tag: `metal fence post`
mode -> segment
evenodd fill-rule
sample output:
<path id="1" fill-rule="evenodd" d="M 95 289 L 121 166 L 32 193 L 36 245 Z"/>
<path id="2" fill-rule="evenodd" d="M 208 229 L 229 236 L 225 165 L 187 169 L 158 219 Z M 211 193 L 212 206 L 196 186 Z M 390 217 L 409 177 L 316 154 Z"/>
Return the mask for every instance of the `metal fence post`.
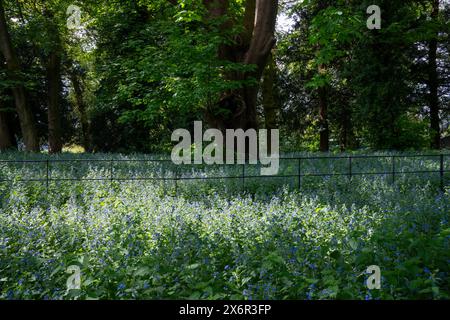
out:
<path id="1" fill-rule="evenodd" d="M 245 193 L 245 165 L 246 167 L 245 161 L 242 168 L 242 182 L 243 190 Z"/>
<path id="2" fill-rule="evenodd" d="M 175 171 L 175 196 L 179 195 L 178 194 L 178 178 L 179 180 L 178 166 Z"/>
<path id="3" fill-rule="evenodd" d="M 396 173 L 396 169 L 395 156 L 392 156 L 392 179 L 393 183 L 395 183 L 396 175 L 395 177 Z"/>
<path id="4" fill-rule="evenodd" d="M 111 159 L 110 164 L 110 190 L 112 189 L 113 181 L 113 161 L 115 160 Z"/>
<path id="5" fill-rule="evenodd" d="M 302 164 L 301 162 L 302 158 L 299 158 L 298 161 L 298 187 L 300 191 L 301 189 L 301 164 Z"/>
<path id="6" fill-rule="evenodd" d="M 161 170 L 162 175 L 163 191 L 164 196 L 166 196 L 166 177 L 165 166 L 163 162 L 162 164 L 162 172 Z"/>
<path id="7" fill-rule="evenodd" d="M 352 178 L 352 156 L 349 156 L 349 179 L 351 182 Z"/>
<path id="8" fill-rule="evenodd" d="M 49 192 L 49 161 L 47 158 L 46 163 L 46 189 L 48 195 Z"/>
<path id="9" fill-rule="evenodd" d="M 442 153 L 440 156 L 440 185 L 441 191 L 445 192 L 444 185 L 444 156 Z"/>

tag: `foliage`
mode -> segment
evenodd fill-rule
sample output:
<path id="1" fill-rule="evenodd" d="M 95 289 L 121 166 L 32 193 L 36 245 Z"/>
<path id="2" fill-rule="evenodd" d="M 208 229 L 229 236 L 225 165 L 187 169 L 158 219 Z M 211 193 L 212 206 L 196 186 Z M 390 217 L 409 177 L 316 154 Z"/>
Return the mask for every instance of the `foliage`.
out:
<path id="1" fill-rule="evenodd" d="M 290 179 L 278 180 L 274 194 L 269 183 L 253 182 L 253 193 L 242 193 L 239 184 L 217 182 L 204 187 L 205 181 L 188 182 L 174 198 L 169 187 L 156 182 L 71 182 L 67 181 L 51 182 L 48 195 L 43 183 L 4 183 L 0 185 L 0 299 L 449 299 L 450 231 L 450 194 L 436 191 L 436 175 L 400 175 L 393 184 L 390 177 L 355 176 L 350 183 L 346 177 L 324 178 L 305 177 L 301 191 L 289 188 Z M 75 167 L 71 162 L 51 164 L 52 178 L 80 177 L 92 179 L 109 176 L 109 166 L 103 162 L 83 162 Z M 160 175 L 163 169 L 153 162 L 135 163 L 122 161 L 114 164 L 115 177 Z M 45 173 L 45 165 L 2 164 L 1 178 L 39 178 Z M 305 172 L 339 172 L 346 169 L 346 161 L 310 160 L 303 163 Z M 405 159 L 398 164 L 400 170 L 436 169 L 437 162 L 431 158 Z M 380 265 L 382 272 L 382 289 L 369 291 L 365 285 L 367 266 Z M 82 289 L 66 291 L 67 268 L 72 265 L 81 266 Z M 390 165 L 383 160 L 367 159 L 355 162 L 355 170 L 380 172 Z M 282 174 L 295 170 L 295 164 L 287 162 L 282 167 Z M 63 155 L 57 159 L 74 160 L 73 156 Z M 185 174 L 201 174 L 186 167 Z M 236 168 L 229 166 L 224 173 L 232 174 Z M 16 154 L 8 154 L 2 158 L 21 158 Z M 165 167 L 165 174 L 170 176 L 170 169 Z M 130 159 L 117 155 L 116 160 Z M 135 154 L 134 158 L 149 159 Z"/>
<path id="2" fill-rule="evenodd" d="M 48 138 L 48 87 L 47 62 L 50 52 L 61 51 L 62 88 L 60 94 L 60 110 L 63 126 L 63 139 L 66 144 L 81 144 L 89 151 L 104 152 L 168 152 L 171 146 L 170 136 L 174 129 L 191 127 L 195 120 L 209 121 L 211 117 L 228 119 L 233 111 L 224 107 L 231 92 L 250 85 L 258 85 L 254 79 L 245 77 L 254 67 L 220 55 L 221 48 L 241 45 L 246 0 L 232 0 L 226 15 L 211 20 L 201 0 L 70 1 L 66 0 L 37 1 L 21 0 L 3 0 L 8 28 L 21 65 L 20 83 L 25 86 L 43 150 Z M 277 61 L 273 92 L 277 92 L 275 105 L 279 129 L 286 134 L 282 142 L 286 150 L 318 150 L 319 136 L 326 123 L 330 129 L 331 149 L 352 150 L 364 147 L 380 150 L 422 149 L 431 139 L 424 136 L 424 127 L 431 127 L 430 106 L 430 42 L 437 40 L 437 55 L 436 59 L 438 114 L 443 137 L 450 124 L 448 111 L 450 74 L 449 63 L 449 21 L 450 7 L 447 1 L 441 1 L 440 11 L 435 19 L 431 17 L 433 1 L 351 1 L 307 0 L 284 2 L 282 13 L 289 16 L 292 28 L 277 33 L 277 46 L 273 53 Z M 22 133 L 11 90 L 17 83 L 1 67 L 0 71 L 1 111 L 7 113 L 10 135 L 15 136 L 20 148 Z M 382 10 L 382 30 L 367 30 L 367 6 L 378 4 Z M 67 7 L 74 4 L 81 8 L 81 26 L 73 31 L 67 28 Z M 319 110 L 321 88 L 326 88 L 327 118 L 322 122 Z M 78 78 L 80 92 L 76 92 L 73 75 Z M 232 55 L 245 52 L 245 48 L 239 48 Z M 264 111 L 260 113 L 260 127 L 265 116 Z"/>
<path id="3" fill-rule="evenodd" d="M 307 141 L 310 130 L 319 130 L 314 125 L 319 117 L 317 89 L 326 86 L 329 112 L 327 119 L 332 130 L 331 140 L 342 149 L 355 149 L 362 146 L 378 149 L 420 149 L 424 142 L 423 131 L 405 130 L 406 120 L 413 118 L 429 126 L 428 43 L 439 34 L 438 69 L 440 76 L 439 101 L 442 109 L 441 118 L 445 129 L 448 116 L 446 109 L 448 73 L 446 67 L 448 35 L 444 16 L 449 8 L 443 4 L 441 13 L 436 21 L 430 19 L 431 3 L 426 1 L 379 1 L 375 3 L 364 1 L 349 2 L 312 0 L 299 2 L 290 2 L 286 9 L 295 23 L 290 31 L 280 34 L 278 58 L 281 73 L 278 85 L 281 89 L 282 118 L 290 133 L 293 129 Z M 378 4 L 382 9 L 382 30 L 368 30 L 366 26 L 366 8 L 372 4 Z"/>
<path id="4" fill-rule="evenodd" d="M 129 147 L 134 147 L 138 150 L 167 150 L 171 132 L 176 128 L 187 127 L 195 120 L 203 117 L 205 110 L 218 100 L 223 93 L 233 89 L 240 88 L 252 80 L 227 80 L 224 74 L 249 71 L 254 67 L 219 59 L 217 53 L 220 46 L 230 44 L 237 30 L 221 30 L 221 19 L 207 20 L 205 16 L 205 8 L 197 1 L 183 1 L 176 7 L 168 4 L 148 7 L 138 3 L 128 2 L 119 4 L 104 3 L 101 8 L 108 13 L 98 17 L 96 26 L 99 36 L 96 52 L 96 72 L 99 82 L 97 89 L 99 109 L 94 121 L 99 121 L 104 117 L 109 117 L 112 121 L 106 133 L 117 132 L 114 136 L 125 136 Z M 147 141 L 127 139 L 127 136 L 135 137 L 137 131 L 148 137 Z M 105 150 L 101 145 L 105 138 L 101 135 L 97 141 L 100 150 Z M 117 124 L 122 134 L 116 131 Z M 127 34 L 125 41 L 122 37 Z M 124 144 L 119 140 L 117 144 Z"/>

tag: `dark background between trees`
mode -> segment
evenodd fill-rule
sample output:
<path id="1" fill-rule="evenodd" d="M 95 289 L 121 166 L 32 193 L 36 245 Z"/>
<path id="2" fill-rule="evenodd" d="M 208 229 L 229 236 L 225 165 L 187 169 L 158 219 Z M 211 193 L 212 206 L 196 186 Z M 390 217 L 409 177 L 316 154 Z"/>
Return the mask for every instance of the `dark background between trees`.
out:
<path id="1" fill-rule="evenodd" d="M 223 130 L 230 128 L 280 128 L 283 151 L 303 150 L 322 151 L 368 148 L 380 150 L 438 149 L 449 143 L 450 80 L 449 1 L 439 0 L 416 1 L 401 0 L 341 1 L 311 0 L 297 1 L 214 0 L 118 0 L 114 1 L 24 0 L 0 0 L 0 150 L 19 149 L 35 152 L 43 150 L 59 154 L 63 146 L 80 145 L 89 152 L 167 152 L 171 147 L 170 135 L 176 128 L 191 128 L 195 120 L 202 120 L 209 126 Z M 382 29 L 368 30 L 366 8 L 373 4 L 382 8 Z M 71 4 L 81 7 L 81 29 L 67 29 L 67 9 Z M 288 29 L 281 20 L 281 28 L 275 28 L 276 19 L 287 15 L 292 24 Z"/>

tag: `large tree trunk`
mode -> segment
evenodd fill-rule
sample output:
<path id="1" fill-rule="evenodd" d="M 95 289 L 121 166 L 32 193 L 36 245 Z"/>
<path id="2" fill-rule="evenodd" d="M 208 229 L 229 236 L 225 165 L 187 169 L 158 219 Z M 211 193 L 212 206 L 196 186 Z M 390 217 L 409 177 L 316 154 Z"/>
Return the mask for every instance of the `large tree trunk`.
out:
<path id="1" fill-rule="evenodd" d="M 429 56 L 428 75 L 429 97 L 430 121 L 431 144 L 431 148 L 436 149 L 440 149 L 440 122 L 439 111 L 440 111 L 438 90 L 439 88 L 439 79 L 437 67 L 437 54 L 438 46 L 437 33 L 434 38 L 429 42 Z M 434 21 L 438 21 L 439 9 L 439 0 L 433 0 L 433 5 L 432 18 Z"/>
<path id="2" fill-rule="evenodd" d="M 13 134 L 12 133 L 10 126 L 8 124 L 8 117 L 7 113 L 1 111 L 2 106 L 2 102 L 0 99 L 0 151 L 9 150 L 7 149 L 12 149 L 16 146 Z"/>
<path id="3" fill-rule="evenodd" d="M 245 6 L 244 31 L 238 38 L 235 45 L 221 47 L 218 54 L 220 59 L 256 66 L 255 70 L 246 74 L 238 74 L 234 73 L 226 76 L 231 80 L 240 80 L 252 78 L 256 80 L 256 84 L 260 82 L 270 54 L 275 42 L 274 34 L 278 7 L 278 0 L 271 1 L 263 0 L 247 0 Z M 215 105 L 213 110 L 208 110 L 207 115 L 208 121 L 212 127 L 218 128 L 223 130 L 240 128 L 242 129 L 257 128 L 257 97 L 259 89 L 259 85 L 249 85 L 240 89 L 229 92 L 224 92 L 219 102 Z M 229 5 L 228 0 L 204 0 L 205 5 L 209 11 L 209 17 L 212 19 L 226 15 Z M 231 28 L 231 22 L 227 20 L 221 28 L 226 29 Z M 217 109 L 224 109 L 229 111 L 229 116 L 225 117 Z"/>
<path id="4" fill-rule="evenodd" d="M 8 122 L 8 114 L 3 110 L 4 106 L 4 100 L 1 99 L 5 92 L 0 91 L 0 151 L 11 149 L 18 146 L 15 143 L 14 135 Z M 0 54 L 0 69 L 3 67 L 4 63 L 3 57 Z"/>
<path id="5" fill-rule="evenodd" d="M 39 142 L 33 113 L 29 104 L 28 103 L 24 86 L 20 84 L 20 65 L 17 57 L 12 45 L 11 39 L 7 27 L 5 14 L 2 0 L 0 0 L 0 49 L 6 61 L 6 65 L 8 72 L 8 76 L 14 81 L 18 83 L 16 86 L 11 89 L 14 97 L 16 107 L 19 117 L 23 138 L 26 150 L 32 152 L 39 152 Z"/>
<path id="6" fill-rule="evenodd" d="M 62 52 L 61 41 L 58 27 L 54 21 L 54 14 L 46 8 L 44 10 L 44 15 L 47 21 L 47 37 L 52 40 L 50 51 L 45 62 L 46 66 L 47 80 L 48 110 L 48 133 L 49 153 L 53 154 L 62 152 L 61 108 L 60 107 L 61 101 L 60 97 L 62 89 L 61 67 L 62 59 Z"/>
<path id="7" fill-rule="evenodd" d="M 83 146 L 86 152 L 91 152 L 90 133 L 90 127 L 88 119 L 86 112 L 86 108 L 83 97 L 83 91 L 81 81 L 78 74 L 74 70 L 70 70 L 70 77 L 74 92 L 76 103 L 76 107 L 81 126 L 82 134 L 82 140 Z"/>
<path id="8" fill-rule="evenodd" d="M 58 51 L 52 51 L 48 57 L 47 70 L 48 94 L 48 129 L 49 153 L 55 154 L 56 153 L 60 153 L 62 150 L 61 123 L 60 98 L 61 90 L 61 57 Z"/>

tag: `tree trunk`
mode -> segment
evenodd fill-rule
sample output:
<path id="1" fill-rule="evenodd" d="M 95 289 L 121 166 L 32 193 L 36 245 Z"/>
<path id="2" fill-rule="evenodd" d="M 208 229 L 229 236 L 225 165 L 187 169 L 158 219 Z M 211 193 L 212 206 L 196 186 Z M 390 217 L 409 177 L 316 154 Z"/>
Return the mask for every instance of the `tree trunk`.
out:
<path id="1" fill-rule="evenodd" d="M 437 67 L 437 56 L 438 44 L 437 33 L 434 38 L 429 42 L 429 56 L 428 75 L 429 97 L 430 119 L 431 147 L 431 148 L 436 149 L 440 149 L 440 122 L 439 111 L 440 111 L 438 91 L 439 87 L 439 79 Z M 433 0 L 433 5 L 432 18 L 434 21 L 438 21 L 439 9 L 439 0 Z"/>
<path id="2" fill-rule="evenodd" d="M 342 152 L 353 149 L 358 148 L 357 143 L 353 126 L 352 113 L 352 109 L 347 99 L 342 105 L 342 109 L 340 115 L 340 149 Z"/>
<path id="3" fill-rule="evenodd" d="M 8 122 L 8 113 L 3 110 L 4 106 L 4 100 L 2 100 L 1 96 L 3 96 L 5 92 L 0 91 L 0 147 L 0 151 L 11 149 L 17 146 L 15 142 L 14 135 Z M 0 54 L 0 69 L 3 67 L 4 63 L 3 57 Z"/>
<path id="4" fill-rule="evenodd" d="M 49 153 L 53 154 L 62 152 L 61 122 L 60 100 L 61 86 L 61 57 L 58 51 L 52 51 L 48 57 L 47 70 L 48 94 L 48 129 Z"/>
<path id="5" fill-rule="evenodd" d="M 276 99 L 274 89 L 275 91 L 276 66 L 275 61 L 273 55 L 270 56 L 270 61 L 264 73 L 262 85 L 262 103 L 264 111 L 265 121 L 265 125 L 266 129 L 277 129 L 277 115 L 278 105 Z"/>
<path id="6" fill-rule="evenodd" d="M 268 66 L 265 71 L 263 77 L 262 88 L 262 104 L 264 112 L 265 122 L 265 128 L 269 130 L 273 129 L 277 129 L 277 112 L 279 108 L 276 99 L 275 90 L 276 70 L 276 66 L 275 59 L 273 54 L 270 55 Z M 268 151 L 271 152 L 272 148 L 271 143 L 271 139 L 268 139 Z"/>
<path id="7" fill-rule="evenodd" d="M 51 39 L 50 50 L 45 62 L 46 66 L 47 80 L 48 110 L 48 133 L 49 153 L 54 154 L 61 153 L 62 149 L 61 109 L 60 107 L 61 101 L 60 97 L 62 89 L 61 67 L 62 59 L 62 52 L 61 41 L 58 27 L 54 20 L 54 14 L 46 8 L 44 8 L 44 16 L 46 17 L 47 27 L 46 29 L 48 38 Z"/>
<path id="8" fill-rule="evenodd" d="M 329 152 L 329 132 L 328 113 L 328 109 L 327 88 L 324 86 L 318 88 L 319 106 L 319 119 L 320 141 L 320 152 Z"/>
<path id="9" fill-rule="evenodd" d="M 321 152 L 329 152 L 329 133 L 328 110 L 328 97 L 327 99 L 328 90 L 327 89 L 328 85 L 324 84 L 317 89 L 318 98 L 319 102 L 319 123 L 320 145 L 319 147 Z M 319 12 L 329 7 L 329 1 L 319 0 L 317 10 Z M 326 74 L 328 68 L 324 65 L 319 65 L 318 69 L 318 73 L 322 75 Z M 318 50 L 321 50 L 320 45 L 318 45 Z"/>
<path id="10" fill-rule="evenodd" d="M 6 61 L 6 65 L 9 78 L 18 83 L 16 86 L 11 89 L 14 97 L 16 107 L 19 117 L 23 138 L 26 150 L 32 152 L 39 152 L 39 141 L 34 118 L 30 105 L 28 103 L 24 86 L 20 84 L 20 64 L 12 46 L 11 39 L 7 27 L 5 14 L 2 0 L 0 0 L 0 49 Z"/>
<path id="11" fill-rule="evenodd" d="M 243 27 L 244 31 L 239 36 L 235 45 L 223 46 L 219 49 L 218 55 L 220 59 L 257 66 L 254 71 L 244 74 L 238 74 L 234 73 L 226 76 L 231 80 L 242 80 L 252 78 L 258 83 L 260 82 L 270 54 L 272 49 L 276 42 L 274 37 L 276 20 L 278 7 L 278 0 L 271 1 L 263 0 L 247 0 L 245 3 L 245 11 Z M 259 89 L 259 85 L 248 85 L 240 89 L 229 92 L 224 92 L 219 102 L 214 106 L 214 110 L 208 110 L 206 117 L 211 126 L 222 130 L 240 128 L 245 130 L 258 127 L 257 120 L 257 97 Z M 229 5 L 228 0 L 204 0 L 204 3 L 209 12 L 209 17 L 212 19 L 226 15 Z M 229 116 L 225 117 L 220 115 L 217 111 L 222 109 L 229 111 Z M 227 20 L 222 27 L 224 30 L 231 27 L 231 22 Z"/>
<path id="12" fill-rule="evenodd" d="M 1 106 L 2 102 L 0 99 L 0 151 L 8 150 L 9 149 L 13 149 L 16 145 L 14 141 L 15 141 L 10 127 L 8 124 L 8 119 L 7 113 L 1 111 L 2 105 Z"/>
<path id="13" fill-rule="evenodd" d="M 83 91 L 81 82 L 79 77 L 76 73 L 76 71 L 70 70 L 70 77 L 74 91 L 75 98 L 76 102 L 76 107 L 78 114 L 81 126 L 82 132 L 82 140 L 83 146 L 86 152 L 91 152 L 90 134 L 90 130 L 89 123 L 86 112 L 86 108 L 83 97 Z"/>
<path id="14" fill-rule="evenodd" d="M 345 105 L 342 110 L 341 120 L 341 124 L 340 141 L 340 148 L 341 152 L 345 152 L 349 147 L 349 135 L 351 128 L 350 115 L 348 111 L 348 107 L 349 106 Z"/>

